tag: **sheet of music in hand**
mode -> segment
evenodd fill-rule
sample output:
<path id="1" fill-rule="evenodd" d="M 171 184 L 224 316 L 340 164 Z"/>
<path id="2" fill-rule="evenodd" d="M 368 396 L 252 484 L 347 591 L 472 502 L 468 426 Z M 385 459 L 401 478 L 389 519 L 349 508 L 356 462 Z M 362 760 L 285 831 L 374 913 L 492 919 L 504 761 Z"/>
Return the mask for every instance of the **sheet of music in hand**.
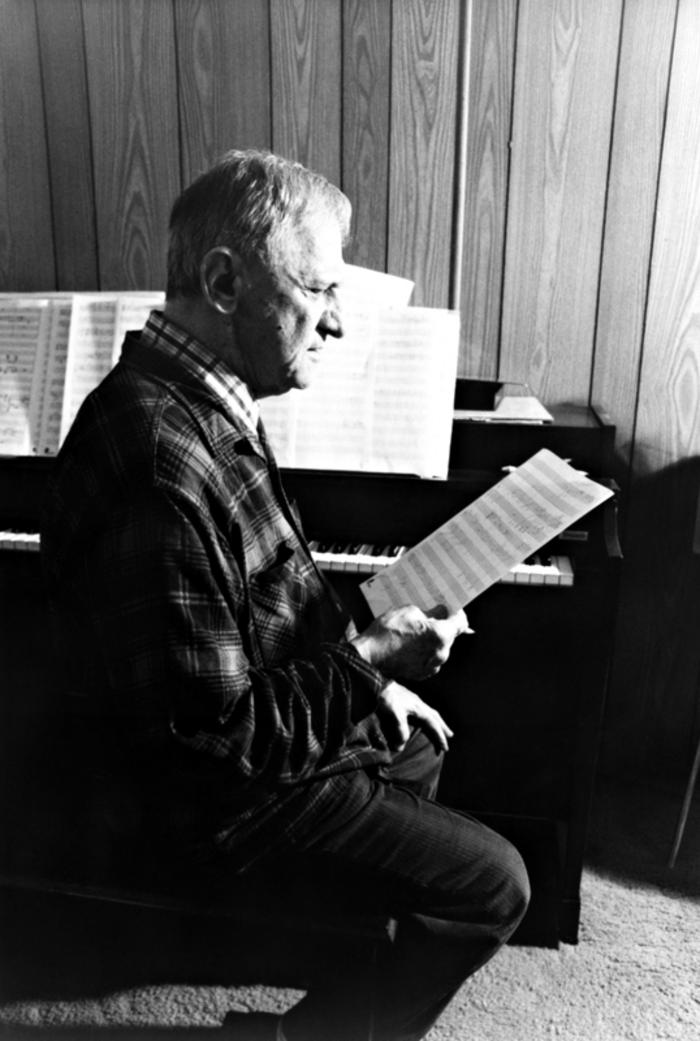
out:
<path id="1" fill-rule="evenodd" d="M 414 547 L 404 552 L 398 561 L 366 580 L 360 587 L 374 615 L 407 604 L 415 604 L 427 611 L 439 604 L 445 605 L 451 613 L 467 605 L 494 583 L 505 577 L 512 567 L 520 563 L 597 506 L 612 496 L 613 492 L 573 468 L 548 449 L 542 449 Z"/>

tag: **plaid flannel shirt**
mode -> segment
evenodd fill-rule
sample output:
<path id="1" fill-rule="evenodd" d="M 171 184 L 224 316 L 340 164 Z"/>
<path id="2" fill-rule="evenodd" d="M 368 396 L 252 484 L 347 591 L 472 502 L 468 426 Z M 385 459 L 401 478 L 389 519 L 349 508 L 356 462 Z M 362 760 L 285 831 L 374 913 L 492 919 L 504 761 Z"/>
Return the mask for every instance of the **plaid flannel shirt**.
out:
<path id="1" fill-rule="evenodd" d="M 323 807 L 337 773 L 387 761 L 390 756 L 373 708 L 386 680 L 347 643 L 348 617 L 314 564 L 298 522 L 284 495 L 248 390 L 217 357 L 155 311 L 141 334 L 128 334 L 119 363 L 83 405 L 60 452 L 43 525 L 42 544 L 49 594 L 71 680 L 114 745 L 117 763 L 140 762 L 160 796 L 164 815 L 189 822 L 190 832 L 238 851 L 243 864 L 251 861 Z"/>

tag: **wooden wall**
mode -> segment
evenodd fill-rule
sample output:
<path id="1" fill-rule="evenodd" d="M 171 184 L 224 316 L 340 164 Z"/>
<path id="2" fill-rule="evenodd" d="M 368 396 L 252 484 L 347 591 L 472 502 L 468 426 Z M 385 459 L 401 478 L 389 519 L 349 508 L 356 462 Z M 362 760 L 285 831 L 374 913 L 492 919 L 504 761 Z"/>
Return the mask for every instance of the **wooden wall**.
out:
<path id="1" fill-rule="evenodd" d="M 698 723 L 700 644 L 695 634 L 700 616 L 698 489 L 700 477 L 700 8 L 693 0 L 0 0 L 0 289 L 163 288 L 164 233 L 169 207 L 179 188 L 230 146 L 264 146 L 304 161 L 342 185 L 355 203 L 355 234 L 347 259 L 416 279 L 415 303 L 461 307 L 463 324 L 460 371 L 464 375 L 526 380 L 545 403 L 591 403 L 605 410 L 618 427 L 616 475 L 623 485 L 625 565 L 609 717 L 607 758 L 655 768 L 686 770 Z"/>

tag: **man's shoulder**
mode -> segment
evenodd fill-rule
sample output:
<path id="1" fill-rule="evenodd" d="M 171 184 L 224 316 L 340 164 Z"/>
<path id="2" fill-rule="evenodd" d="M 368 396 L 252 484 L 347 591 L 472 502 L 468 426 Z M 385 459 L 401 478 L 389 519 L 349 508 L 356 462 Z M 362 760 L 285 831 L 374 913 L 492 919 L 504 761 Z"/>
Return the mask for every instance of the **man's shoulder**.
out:
<path id="1" fill-rule="evenodd" d="M 52 484 L 52 500 L 64 511 L 93 511 L 93 504 L 102 503 L 98 510 L 112 509 L 141 497 L 161 493 L 195 510 L 214 508 L 214 503 L 225 504 L 230 512 L 249 484 L 246 456 L 236 449 L 245 439 L 245 431 L 220 410 L 212 398 L 172 381 L 164 381 L 119 364 L 85 400 L 59 454 Z"/>

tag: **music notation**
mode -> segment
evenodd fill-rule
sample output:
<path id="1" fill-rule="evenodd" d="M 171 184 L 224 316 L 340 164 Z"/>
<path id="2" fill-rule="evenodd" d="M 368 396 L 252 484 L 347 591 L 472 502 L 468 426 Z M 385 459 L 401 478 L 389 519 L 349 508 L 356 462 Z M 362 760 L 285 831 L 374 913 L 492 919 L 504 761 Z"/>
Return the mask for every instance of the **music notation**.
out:
<path id="1" fill-rule="evenodd" d="M 394 565 L 366 579 L 360 587 L 375 617 L 392 607 L 413 603 L 426 610 L 442 603 L 450 612 L 468 604 L 492 584 L 501 580 L 520 562 L 539 552 L 574 522 L 608 499 L 614 493 L 573 468 L 548 449 L 542 449 L 518 467 L 510 468 L 508 474 L 403 555 Z"/>

